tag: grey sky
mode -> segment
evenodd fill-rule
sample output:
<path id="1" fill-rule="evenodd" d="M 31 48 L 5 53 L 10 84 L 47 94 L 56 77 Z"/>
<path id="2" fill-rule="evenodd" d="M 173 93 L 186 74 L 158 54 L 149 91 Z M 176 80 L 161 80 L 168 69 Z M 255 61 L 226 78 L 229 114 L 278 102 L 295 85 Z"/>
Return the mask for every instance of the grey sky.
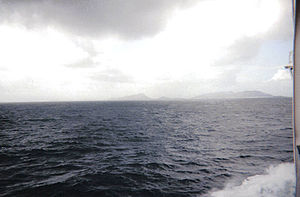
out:
<path id="1" fill-rule="evenodd" d="M 243 2 L 236 0 L 126 0 L 96 0 L 77 1 L 31 0 L 0 0 L 0 52 L 3 57 L 0 61 L 0 101 L 81 100 L 100 100 L 140 93 L 144 93 L 153 97 L 192 97 L 200 94 L 219 91 L 259 90 L 276 95 L 291 96 L 292 84 L 287 72 L 282 70 L 282 66 L 288 63 L 288 55 L 292 47 L 292 33 L 291 2 L 284 0 L 247 0 Z"/>
<path id="2" fill-rule="evenodd" d="M 1 0 L 0 14 L 2 22 L 11 23 L 13 22 L 22 24 L 29 28 L 38 28 L 48 26 L 54 26 L 64 31 L 81 36 L 88 36 L 92 37 L 112 35 L 127 39 L 138 39 L 145 36 L 152 36 L 159 32 L 165 25 L 167 19 L 174 9 L 187 7 L 192 5 L 196 1 L 188 0 L 128 0 L 84 0 L 86 1 L 78 0 L 71 1 L 65 0 L 58 1 L 52 0 Z"/>

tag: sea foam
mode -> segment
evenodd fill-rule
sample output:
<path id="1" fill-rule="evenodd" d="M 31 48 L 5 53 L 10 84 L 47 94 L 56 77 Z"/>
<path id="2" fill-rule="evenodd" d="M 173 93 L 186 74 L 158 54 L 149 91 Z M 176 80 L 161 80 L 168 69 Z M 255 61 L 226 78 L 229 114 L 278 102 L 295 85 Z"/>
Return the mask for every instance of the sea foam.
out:
<path id="1" fill-rule="evenodd" d="M 227 184 L 223 190 L 215 191 L 211 192 L 210 195 L 212 197 L 293 197 L 295 194 L 295 167 L 293 163 L 283 163 L 276 166 L 271 166 L 267 169 L 265 174 L 252 176 L 247 178 L 239 185 Z"/>

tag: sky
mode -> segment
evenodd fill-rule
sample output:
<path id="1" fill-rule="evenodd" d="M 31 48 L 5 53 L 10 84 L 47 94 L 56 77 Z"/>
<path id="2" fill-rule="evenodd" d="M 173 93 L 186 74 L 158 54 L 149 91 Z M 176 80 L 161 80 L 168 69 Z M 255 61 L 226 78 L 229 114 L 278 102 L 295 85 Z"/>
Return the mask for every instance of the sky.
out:
<path id="1" fill-rule="evenodd" d="M 73 101 L 102 100 L 142 93 L 154 98 L 163 97 L 188 98 L 207 93 L 226 91 L 240 91 L 257 90 L 279 96 L 292 96 L 292 82 L 289 72 L 282 67 L 289 63 L 289 52 L 293 49 L 292 1 L 288 0 L 148 0 L 59 0 L 0 0 L 0 102 L 55 101 Z"/>

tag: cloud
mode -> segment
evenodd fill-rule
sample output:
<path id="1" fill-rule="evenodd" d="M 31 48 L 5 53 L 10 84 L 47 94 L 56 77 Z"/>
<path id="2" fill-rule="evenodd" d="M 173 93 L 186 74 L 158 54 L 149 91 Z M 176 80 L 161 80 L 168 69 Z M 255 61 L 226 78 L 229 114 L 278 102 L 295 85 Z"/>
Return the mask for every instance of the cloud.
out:
<path id="1" fill-rule="evenodd" d="M 95 63 L 91 57 L 86 57 L 88 58 L 85 58 L 73 63 L 65 65 L 66 67 L 73 68 L 91 68 L 96 66 L 97 65 L 96 61 Z"/>
<path id="2" fill-rule="evenodd" d="M 213 63 L 214 66 L 218 66 L 222 65 L 233 64 L 249 63 L 253 58 L 257 56 L 263 44 L 273 40 L 292 41 L 293 39 L 293 30 L 292 7 L 292 2 L 288 1 L 280 0 L 280 11 L 278 19 L 266 32 L 261 32 L 257 34 L 253 35 L 246 35 L 239 38 L 232 43 L 228 48 L 224 49 L 224 55 Z"/>
<path id="3" fill-rule="evenodd" d="M 31 86 L 29 82 L 15 82 L 20 89 L 28 83 L 30 88 L 34 89 L 28 98 L 37 95 L 44 99 L 43 89 L 55 96 L 50 99 L 86 99 L 82 95 L 92 99 L 115 97 L 147 91 L 148 96 L 190 97 L 205 93 L 219 91 L 234 91 L 258 89 L 276 92 L 277 87 L 284 87 L 280 91 L 287 95 L 290 84 L 283 72 L 276 73 L 279 65 L 284 65 L 285 57 L 287 61 L 289 49 L 287 44 L 292 38 L 291 2 L 284 0 L 252 0 L 240 2 L 239 0 L 218 1 L 191 0 L 33 0 L 0 0 L 0 23 L 2 39 L 0 49 L 4 55 L 1 61 L 0 69 L 9 69 L 0 72 L 3 87 L 14 92 L 9 99 L 20 97 L 21 101 L 25 93 L 8 84 L 14 84 L 15 80 L 22 79 L 26 76 L 35 79 L 39 87 Z M 275 14 L 270 13 L 264 6 L 279 1 L 281 11 L 277 21 L 277 9 L 273 9 Z M 261 9 L 255 4 L 264 4 Z M 283 39 L 283 49 L 280 44 Z M 146 37 L 153 37 L 148 39 L 141 39 Z M 192 72 L 193 76 L 188 74 Z"/>
<path id="4" fill-rule="evenodd" d="M 174 80 L 162 81 L 157 83 L 153 86 L 149 87 L 147 90 L 150 96 L 157 97 L 164 96 L 176 98 L 188 98 L 198 96 L 198 95 L 212 92 L 225 91 L 233 90 L 237 84 L 237 78 L 239 71 L 239 67 L 235 68 L 232 68 L 224 70 L 221 72 L 219 72 L 217 77 L 209 79 L 204 79 L 199 77 L 197 73 L 191 73 L 186 75 L 179 80 Z"/>
<path id="5" fill-rule="evenodd" d="M 293 15 L 292 1 L 290 1 L 280 0 L 280 14 L 279 19 L 272 27 L 267 33 L 265 37 L 268 37 L 268 39 L 272 39 L 274 40 L 279 39 L 284 40 L 282 39 L 288 40 L 293 39 L 293 29 L 294 27 L 293 22 L 293 18 L 292 13 Z"/>
<path id="6" fill-rule="evenodd" d="M 84 51 L 92 58 L 97 56 L 99 53 L 96 49 L 93 43 L 90 41 L 86 39 L 75 39 L 73 42 Z"/>
<path id="7" fill-rule="evenodd" d="M 239 63 L 243 63 L 251 59 L 257 55 L 264 41 L 263 39 L 258 36 L 254 36 L 256 37 L 243 37 L 234 42 L 234 43 L 225 50 L 224 51 L 224 56 L 220 58 L 213 63 L 213 66 L 222 66 L 228 64 Z"/>
<path id="8" fill-rule="evenodd" d="M 90 76 L 91 79 L 94 80 L 101 82 L 118 83 L 134 83 L 134 82 L 133 78 L 128 75 L 127 75 L 120 71 L 115 69 L 107 69 L 109 70 L 100 71 L 102 72 L 95 73 Z"/>
<path id="9" fill-rule="evenodd" d="M 271 80 L 272 82 L 272 80 L 274 81 L 289 80 L 291 79 L 291 73 L 290 75 L 289 70 L 285 69 L 286 70 L 282 69 L 279 69 L 274 75 Z"/>
<path id="10" fill-rule="evenodd" d="M 125 0 L 84 0 L 86 1 L 76 0 L 72 1 L 66 0 L 62 0 L 58 1 L 54 0 L 0 0 L 0 22 L 5 23 L 15 23 L 22 24 L 29 28 L 53 26 L 76 35 L 94 37 L 109 35 L 113 35 L 127 39 L 135 39 L 147 36 L 152 36 L 161 31 L 164 27 L 166 23 L 167 17 L 171 12 L 177 8 L 182 8 L 187 7 L 197 1 L 187 0 Z"/>

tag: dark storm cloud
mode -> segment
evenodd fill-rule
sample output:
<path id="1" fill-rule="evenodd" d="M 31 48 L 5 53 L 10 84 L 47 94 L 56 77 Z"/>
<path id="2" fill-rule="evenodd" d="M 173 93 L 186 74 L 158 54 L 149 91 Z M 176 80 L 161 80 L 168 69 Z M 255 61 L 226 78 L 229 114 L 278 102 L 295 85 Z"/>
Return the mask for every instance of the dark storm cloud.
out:
<path id="1" fill-rule="evenodd" d="M 30 28 L 49 26 L 54 26 L 62 30 L 81 36 L 97 37 L 98 36 L 113 35 L 128 39 L 135 39 L 141 37 L 153 35 L 160 31 L 165 25 L 167 16 L 176 8 L 183 8 L 197 1 L 189 0 L 71 0 L 0 0 L 0 22 L 15 23 L 20 23 Z"/>

